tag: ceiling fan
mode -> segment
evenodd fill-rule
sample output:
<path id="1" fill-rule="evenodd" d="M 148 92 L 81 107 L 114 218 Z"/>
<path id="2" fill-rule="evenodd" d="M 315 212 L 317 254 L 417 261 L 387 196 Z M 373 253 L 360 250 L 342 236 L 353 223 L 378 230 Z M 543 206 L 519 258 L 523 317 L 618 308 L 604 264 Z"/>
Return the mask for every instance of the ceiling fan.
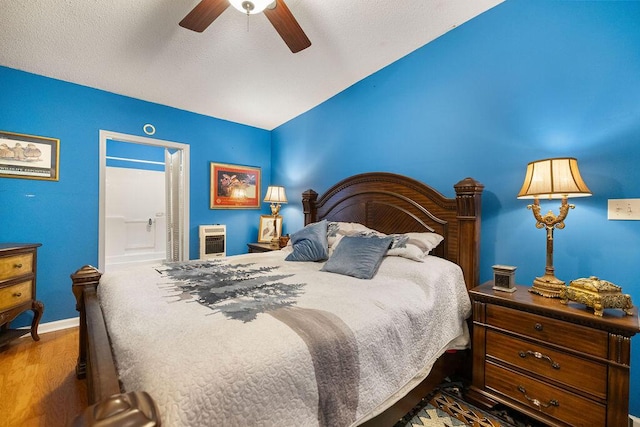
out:
<path id="1" fill-rule="evenodd" d="M 293 53 L 296 53 L 309 47 L 311 43 L 283 0 L 202 0 L 195 8 L 180 21 L 179 25 L 185 28 L 198 32 L 202 32 L 223 12 L 231 5 L 248 15 L 263 12 L 276 30 Z"/>

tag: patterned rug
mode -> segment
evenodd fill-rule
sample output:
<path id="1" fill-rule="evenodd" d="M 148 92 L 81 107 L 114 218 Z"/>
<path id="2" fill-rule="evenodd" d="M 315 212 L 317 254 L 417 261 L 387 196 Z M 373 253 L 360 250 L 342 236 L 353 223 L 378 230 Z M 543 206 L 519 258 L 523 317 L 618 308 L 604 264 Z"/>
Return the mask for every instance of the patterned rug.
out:
<path id="1" fill-rule="evenodd" d="M 485 411 L 463 400 L 463 394 L 461 385 L 456 383 L 448 383 L 442 385 L 418 404 L 413 410 L 397 423 L 395 427 L 456 427 L 461 426 L 484 427 L 538 427 L 542 425 L 522 415 L 499 406 L 495 410 Z"/>

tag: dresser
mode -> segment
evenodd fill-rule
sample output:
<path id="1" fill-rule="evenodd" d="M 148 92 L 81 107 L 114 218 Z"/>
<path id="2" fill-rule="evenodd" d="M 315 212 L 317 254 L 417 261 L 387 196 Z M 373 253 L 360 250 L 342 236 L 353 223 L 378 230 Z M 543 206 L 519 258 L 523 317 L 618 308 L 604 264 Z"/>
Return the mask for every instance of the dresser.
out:
<path id="1" fill-rule="evenodd" d="M 42 245 L 38 243 L 30 244 L 0 243 L 0 348 L 12 340 L 30 332 L 33 339 L 39 341 L 37 330 L 45 306 L 36 298 L 37 248 Z M 10 329 L 10 322 L 21 313 L 28 310 L 32 310 L 34 314 L 30 329 Z"/>
<path id="2" fill-rule="evenodd" d="M 489 406 L 501 403 L 550 426 L 626 427 L 628 423 L 630 340 L 639 330 L 638 313 L 635 307 L 631 316 L 627 316 L 621 309 L 606 309 L 603 317 L 595 316 L 592 310 L 579 303 L 561 304 L 559 299 L 546 298 L 528 292 L 528 287 L 517 285 L 514 294 L 492 290 L 493 283 L 489 282 L 469 291 L 473 306 L 472 352 L 473 356 L 472 383 L 466 396 L 473 402 Z"/>

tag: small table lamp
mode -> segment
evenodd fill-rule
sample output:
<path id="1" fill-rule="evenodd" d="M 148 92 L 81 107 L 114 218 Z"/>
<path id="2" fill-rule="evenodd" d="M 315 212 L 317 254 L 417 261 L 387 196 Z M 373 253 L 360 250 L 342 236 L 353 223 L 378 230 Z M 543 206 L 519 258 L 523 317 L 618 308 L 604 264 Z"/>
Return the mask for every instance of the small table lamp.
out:
<path id="1" fill-rule="evenodd" d="M 591 196 L 592 194 L 580 175 L 576 158 L 555 158 L 535 161 L 528 164 L 526 174 L 523 185 L 517 197 L 521 199 L 534 199 L 534 203 L 526 207 L 532 210 L 536 221 L 536 228 L 545 228 L 547 232 L 547 250 L 545 274 L 541 277 L 537 277 L 534 281 L 530 292 L 550 298 L 559 298 L 560 291 L 565 286 L 565 282 L 555 277 L 553 263 L 553 228 L 563 229 L 565 226 L 564 221 L 570 208 L 575 208 L 575 206 L 566 202 L 569 197 L 578 197 Z M 544 217 L 540 213 L 539 198 L 561 199 L 560 214 L 556 217 L 551 210 Z"/>
<path id="2" fill-rule="evenodd" d="M 269 202 L 274 220 L 274 236 L 271 241 L 271 246 L 275 247 L 279 247 L 279 234 L 277 226 L 277 217 L 280 210 L 281 204 L 286 204 L 287 200 L 285 191 L 284 187 L 280 186 L 269 186 L 267 190 L 264 202 Z"/>

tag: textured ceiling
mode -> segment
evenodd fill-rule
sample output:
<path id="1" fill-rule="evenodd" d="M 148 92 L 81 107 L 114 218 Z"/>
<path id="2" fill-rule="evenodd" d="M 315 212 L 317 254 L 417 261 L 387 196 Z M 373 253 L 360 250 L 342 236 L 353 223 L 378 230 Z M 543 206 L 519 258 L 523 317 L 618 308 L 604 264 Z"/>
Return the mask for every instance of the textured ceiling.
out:
<path id="1" fill-rule="evenodd" d="M 293 55 L 263 14 L 247 16 L 230 7 L 201 34 L 181 28 L 178 23 L 200 0 L 0 0 L 2 23 L 0 27 L 0 65 L 22 70 L 227 120 L 270 130 L 319 104 L 353 84 L 501 2 L 497 0 L 285 0 L 287 4 L 311 41 L 312 47 Z"/>

